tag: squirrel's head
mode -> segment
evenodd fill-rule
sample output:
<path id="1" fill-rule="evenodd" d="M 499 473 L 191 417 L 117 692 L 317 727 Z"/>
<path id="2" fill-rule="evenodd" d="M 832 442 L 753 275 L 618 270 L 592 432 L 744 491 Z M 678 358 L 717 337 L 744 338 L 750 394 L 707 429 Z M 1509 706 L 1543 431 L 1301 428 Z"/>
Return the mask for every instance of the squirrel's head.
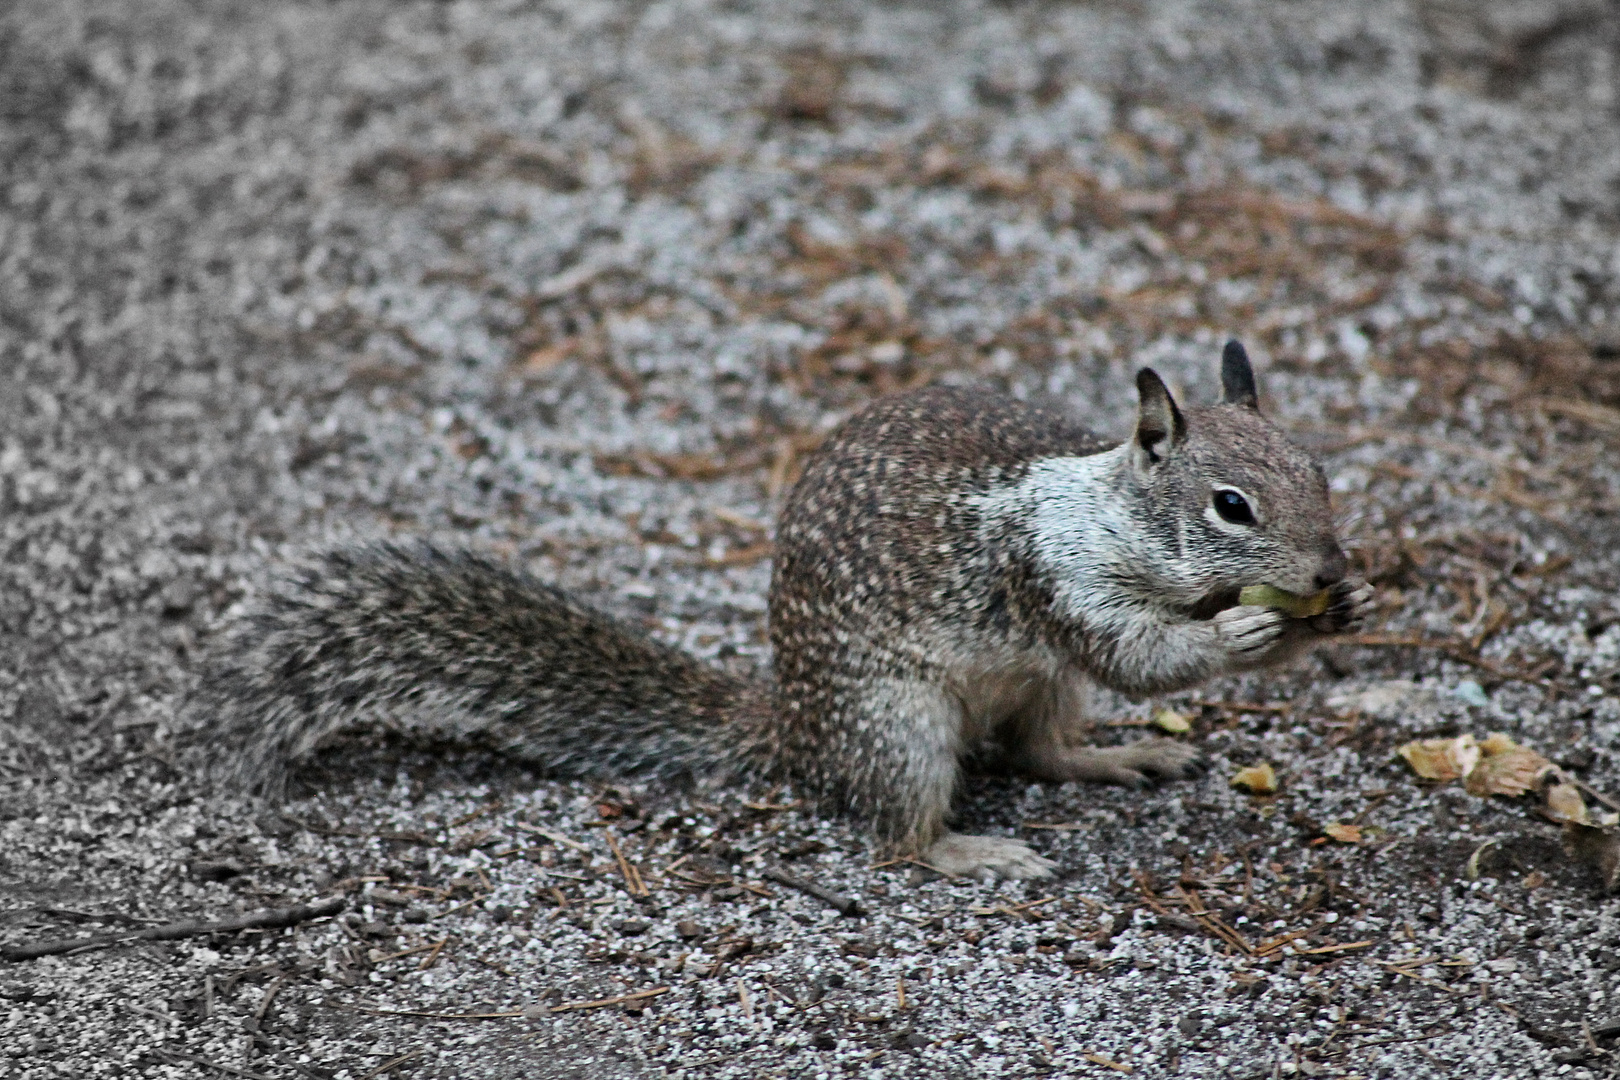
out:
<path id="1" fill-rule="evenodd" d="M 1297 593 L 1312 593 L 1344 579 L 1348 563 L 1336 535 L 1327 482 L 1321 466 L 1260 413 L 1255 378 L 1246 352 L 1237 341 L 1227 343 L 1222 358 L 1223 399 L 1218 405 L 1180 409 L 1158 374 L 1143 368 L 1136 379 L 1140 400 L 1137 422 L 1128 450 L 1131 483 L 1140 497 L 1139 523 L 1154 548 L 1154 575 L 1167 573 L 1184 589 L 1217 604 L 1216 597 L 1250 585 L 1271 585 Z"/>

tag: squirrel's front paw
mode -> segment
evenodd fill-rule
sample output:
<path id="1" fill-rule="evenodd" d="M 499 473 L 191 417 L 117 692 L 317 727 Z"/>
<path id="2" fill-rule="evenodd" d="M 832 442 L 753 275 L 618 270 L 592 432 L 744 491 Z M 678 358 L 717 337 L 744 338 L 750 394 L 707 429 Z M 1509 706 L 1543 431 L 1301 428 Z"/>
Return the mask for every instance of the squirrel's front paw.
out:
<path id="1" fill-rule="evenodd" d="M 1290 620 L 1284 612 L 1274 608 L 1250 605 L 1241 605 L 1218 612 L 1213 620 L 1221 642 L 1228 652 L 1241 656 L 1250 656 L 1260 653 L 1277 643 L 1286 630 Z"/>
<path id="2" fill-rule="evenodd" d="M 1363 581 L 1348 579 L 1331 586 L 1328 609 L 1308 621 L 1312 629 L 1324 634 L 1334 634 L 1358 630 L 1375 608 L 1373 587 Z"/>

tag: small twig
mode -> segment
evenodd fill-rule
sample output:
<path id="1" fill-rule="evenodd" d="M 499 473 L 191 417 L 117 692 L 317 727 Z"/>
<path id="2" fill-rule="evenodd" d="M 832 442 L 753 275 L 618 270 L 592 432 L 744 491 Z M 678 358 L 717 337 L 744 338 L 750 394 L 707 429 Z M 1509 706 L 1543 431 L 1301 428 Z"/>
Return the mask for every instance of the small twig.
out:
<path id="1" fill-rule="evenodd" d="M 390 954 L 382 956 L 376 963 L 381 963 L 413 955 L 434 949 L 441 943 L 427 942 Z"/>
<path id="2" fill-rule="evenodd" d="M 646 897 L 652 894 L 644 883 L 636 867 L 625 858 L 611 830 L 606 828 L 604 835 L 607 845 L 617 862 L 628 893 L 634 897 Z"/>
<path id="3" fill-rule="evenodd" d="M 401 1016 L 447 1020 L 480 1020 L 513 1018 L 525 1016 L 529 1010 L 522 1010 L 469 1014 L 460 1014 L 407 1010 L 395 1010 L 356 1006 L 349 1006 L 357 1011 L 372 1015 Z M 669 985 L 607 998 L 560 1004 L 546 1008 L 546 1012 L 557 1013 L 592 1009 L 637 1001 L 661 995 L 670 991 Z"/>
<path id="4" fill-rule="evenodd" d="M 220 988 L 221 993 L 228 996 L 234 993 L 235 987 L 242 979 L 263 974 L 275 976 L 282 974 L 282 970 L 278 962 L 273 961 L 269 963 L 247 967 L 225 978 L 222 982 Z"/>
<path id="5" fill-rule="evenodd" d="M 276 998 L 290 977 L 284 974 L 274 980 L 263 996 L 253 1015 L 254 1031 L 258 1031 L 262 1028 L 265 1017 Z"/>
<path id="6" fill-rule="evenodd" d="M 394 1058 L 388 1061 L 362 1076 L 359 1080 L 372 1080 L 426 1053 L 424 1049 L 417 1049 Z"/>
<path id="7" fill-rule="evenodd" d="M 214 922 L 192 921 L 172 923 L 135 932 L 76 939 L 59 940 L 20 946 L 0 946 L 0 960 L 17 962 L 42 957 L 138 941 L 167 940 L 261 928 L 282 928 L 336 914 L 346 906 L 346 899 L 338 897 L 303 905 L 260 911 Z"/>
<path id="8" fill-rule="evenodd" d="M 344 892 L 364 885 L 368 883 L 379 883 L 391 881 L 388 877 L 379 875 L 359 875 L 338 880 L 330 886 L 331 891 L 338 892 Z"/>
<path id="9" fill-rule="evenodd" d="M 1310 955 L 1329 954 L 1372 947 L 1378 943 L 1370 940 L 1365 940 L 1360 942 L 1337 944 L 1295 951 L 1300 955 Z"/>
<path id="10" fill-rule="evenodd" d="M 1440 1037 L 1442 1035 L 1452 1034 L 1454 1029 L 1446 1028 L 1415 1036 L 1390 1038 L 1356 1043 L 1350 1049 L 1357 1050 L 1374 1047 L 1418 1042 Z"/>
<path id="11" fill-rule="evenodd" d="M 1192 701 L 1194 705 L 1230 711 L 1249 713 L 1262 713 L 1283 714 L 1291 711 L 1293 707 L 1291 703 L 1255 703 L 1219 700 L 1201 700 Z"/>
<path id="12" fill-rule="evenodd" d="M 477 957 L 469 957 L 473 962 L 492 969 L 505 976 L 510 977 L 515 977 L 513 972 L 498 963 Z"/>
<path id="13" fill-rule="evenodd" d="M 1120 1072 L 1128 1074 L 1134 1072 L 1134 1068 L 1127 1064 L 1117 1062 L 1099 1053 L 1085 1052 L 1080 1056 L 1090 1062 Z"/>
<path id="14" fill-rule="evenodd" d="M 436 921 L 466 909 L 480 902 L 485 897 L 477 897 L 450 908 L 431 917 L 431 921 Z"/>
<path id="15" fill-rule="evenodd" d="M 32 910 L 41 914 L 70 919 L 76 922 L 94 921 L 99 922 L 116 922 L 126 925 L 144 927 L 161 924 L 162 920 L 137 917 L 117 912 L 102 913 L 82 912 L 69 909 L 44 906 L 30 908 L 22 908 L 12 911 L 0 912 L 0 915 L 8 915 Z"/>
<path id="16" fill-rule="evenodd" d="M 179 1018 L 127 1001 L 121 1001 L 117 1003 L 122 1007 L 143 1016 L 163 1022 L 179 1022 Z"/>
<path id="17" fill-rule="evenodd" d="M 1034 900 L 1023 902 L 1013 905 L 998 905 L 994 907 L 969 909 L 970 914 L 981 916 L 997 914 L 1005 914 L 1009 915 L 1023 913 L 1031 909 L 1051 903 L 1059 899 L 1055 895 Z"/>
<path id="18" fill-rule="evenodd" d="M 308 1077 L 312 1080 L 328 1080 L 322 1074 L 314 1072 L 306 1066 L 294 1060 L 289 1060 L 284 1052 L 275 1056 L 279 1063 L 289 1066 L 302 1075 Z"/>
<path id="19" fill-rule="evenodd" d="M 1311 926 L 1297 930 L 1286 932 L 1276 937 L 1263 942 L 1254 948 L 1255 956 L 1265 957 L 1273 954 L 1284 948 L 1292 942 L 1309 936 L 1319 930 L 1325 923 L 1319 921 Z"/>
<path id="20" fill-rule="evenodd" d="M 418 966 L 417 970 L 422 971 L 431 968 L 436 962 L 450 939 L 448 934 L 438 942 L 434 944 L 429 953 Z"/>
<path id="21" fill-rule="evenodd" d="M 521 831 L 532 833 L 543 837 L 558 845 L 567 847 L 585 854 L 591 854 L 590 848 L 559 833 L 523 822 L 514 822 L 515 827 Z"/>
<path id="22" fill-rule="evenodd" d="M 1188 912 L 1201 927 L 1247 956 L 1256 956 L 1256 949 L 1243 935 L 1227 924 L 1216 914 L 1208 909 L 1197 892 L 1178 885 L 1177 890 L 1181 895 Z"/>
<path id="23" fill-rule="evenodd" d="M 273 1080 L 262 1074 L 226 1065 L 198 1056 L 160 1049 L 153 1051 L 158 1055 L 170 1060 L 171 1064 L 177 1061 L 182 1061 L 203 1066 L 226 1074 L 253 1080 Z"/>
<path id="24" fill-rule="evenodd" d="M 779 869 L 769 868 L 761 872 L 762 877 L 805 893 L 823 901 L 846 917 L 862 917 L 866 913 L 857 899 L 840 893 L 814 882 L 796 876 Z"/>
<path id="25" fill-rule="evenodd" d="M 514 1018 L 524 1016 L 524 1010 L 469 1014 L 460 1014 L 410 1010 L 395 1010 L 356 1006 L 349 1006 L 356 1011 L 370 1015 L 411 1017 L 446 1020 L 480 1020 Z"/>
<path id="26" fill-rule="evenodd" d="M 1546 679 L 1527 671 L 1516 671 L 1479 656 L 1472 651 L 1466 641 L 1410 635 L 1375 633 L 1362 633 L 1341 638 L 1341 643 L 1346 645 L 1396 647 L 1431 649 L 1441 652 L 1453 660 L 1479 669 L 1501 678 L 1545 687 L 1551 685 Z"/>
<path id="27" fill-rule="evenodd" d="M 554 1013 L 592 1009 L 631 1002 L 658 996 L 668 992 L 669 985 L 612 997 L 581 1002 L 565 1003 L 549 1007 L 549 1011 Z"/>
<path id="28" fill-rule="evenodd" d="M 402 883 L 392 886 L 397 890 L 409 891 L 419 893 L 427 894 L 437 899 L 445 899 L 452 895 L 452 890 L 438 888 L 412 883 Z"/>
<path id="29" fill-rule="evenodd" d="M 775 546 L 769 541 L 762 541 L 744 547 L 732 550 L 718 557 L 709 557 L 701 564 L 713 568 L 721 568 L 754 563 L 771 557 Z"/>
<path id="30" fill-rule="evenodd" d="M 498 799 L 477 810 L 453 820 L 446 828 L 448 829 L 461 827 L 477 819 L 500 809 L 502 805 L 502 801 Z"/>
<path id="31" fill-rule="evenodd" d="M 1493 894 L 1486 894 L 1486 898 L 1496 906 L 1505 911 L 1516 916 L 1523 917 L 1525 913 L 1513 907 Z"/>
<path id="32" fill-rule="evenodd" d="M 1456 989 L 1440 981 L 1429 978 L 1407 968 L 1418 965 L 1419 961 L 1390 962 L 1386 961 L 1373 960 L 1370 962 L 1386 968 L 1390 972 L 1436 988 L 1452 996 L 1458 993 Z"/>
<path id="33" fill-rule="evenodd" d="M 337 828 L 313 822 L 308 822 L 286 813 L 281 813 L 276 816 L 298 829 L 330 837 L 365 838 L 366 834 L 360 830 L 354 829 Z"/>
<path id="34" fill-rule="evenodd" d="M 1614 810 L 1620 811 L 1620 803 L 1606 796 L 1582 781 L 1575 779 L 1576 785 L 1586 794 Z"/>

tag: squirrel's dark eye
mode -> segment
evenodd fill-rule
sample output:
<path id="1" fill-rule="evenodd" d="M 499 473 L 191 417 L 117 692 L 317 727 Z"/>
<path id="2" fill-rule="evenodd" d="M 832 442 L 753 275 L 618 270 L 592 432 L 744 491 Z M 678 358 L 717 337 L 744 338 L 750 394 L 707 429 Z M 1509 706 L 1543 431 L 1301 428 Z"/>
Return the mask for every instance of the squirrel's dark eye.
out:
<path id="1" fill-rule="evenodd" d="M 1219 489 L 1214 492 L 1213 505 L 1218 515 L 1224 520 L 1232 524 L 1251 525 L 1255 523 L 1254 514 L 1247 500 L 1238 492 L 1228 489 Z"/>

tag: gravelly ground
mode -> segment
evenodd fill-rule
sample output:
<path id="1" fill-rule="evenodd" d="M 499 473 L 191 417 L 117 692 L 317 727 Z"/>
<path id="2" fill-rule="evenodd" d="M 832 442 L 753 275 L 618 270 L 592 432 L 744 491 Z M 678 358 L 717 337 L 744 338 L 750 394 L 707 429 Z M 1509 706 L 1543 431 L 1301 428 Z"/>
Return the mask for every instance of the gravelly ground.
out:
<path id="1" fill-rule="evenodd" d="M 1606 792 L 1620 792 L 1620 476 L 1620 14 L 1602 3 L 1136 4 L 88 3 L 20 0 L 0 19 L 0 513 L 0 944 L 347 895 L 350 914 L 300 927 L 81 953 L 0 967 L 0 1076 L 642 1077 L 1110 1075 L 1468 1077 L 1613 1075 L 1620 1022 L 1620 906 L 1526 807 L 1418 785 L 1392 753 L 1413 736 L 1505 730 Z M 1032 886 L 935 880 L 907 865 L 876 868 L 859 828 L 802 814 L 786 792 L 680 792 L 548 782 L 477 752 L 369 733 L 325 753 L 279 813 L 202 791 L 172 718 L 200 648 L 283 553 L 339 535 L 433 535 L 503 552 L 723 664 L 760 664 L 772 500 L 818 434 L 873 394 L 933 379 L 980 378 L 1058 402 L 1110 434 L 1128 423 L 1132 369 L 1152 362 L 1194 398 L 1213 393 L 1213 356 L 1228 333 L 1241 333 L 1263 367 L 1270 409 L 1325 456 L 1384 617 L 1370 635 L 1281 674 L 1213 685 L 1181 699 L 1213 775 L 1147 794 L 978 779 L 963 810 L 969 828 L 1028 835 L 1064 875 Z M 871 914 L 851 919 L 760 875 L 777 864 L 858 897 Z M 1284 780 L 1275 799 L 1249 799 L 1225 778 L 1264 759 Z M 668 992 L 594 1010 L 549 1009 L 663 986 Z M 1187 913 L 1202 904 L 1234 930 L 1226 941 Z M 1363 824 L 1362 844 L 1328 842 L 1331 822 Z M 1110 701 L 1105 720 L 1142 720 L 1150 706 Z M 609 839 L 649 886 L 633 897 Z M 395 1015 L 523 1012 L 487 1021 Z"/>

